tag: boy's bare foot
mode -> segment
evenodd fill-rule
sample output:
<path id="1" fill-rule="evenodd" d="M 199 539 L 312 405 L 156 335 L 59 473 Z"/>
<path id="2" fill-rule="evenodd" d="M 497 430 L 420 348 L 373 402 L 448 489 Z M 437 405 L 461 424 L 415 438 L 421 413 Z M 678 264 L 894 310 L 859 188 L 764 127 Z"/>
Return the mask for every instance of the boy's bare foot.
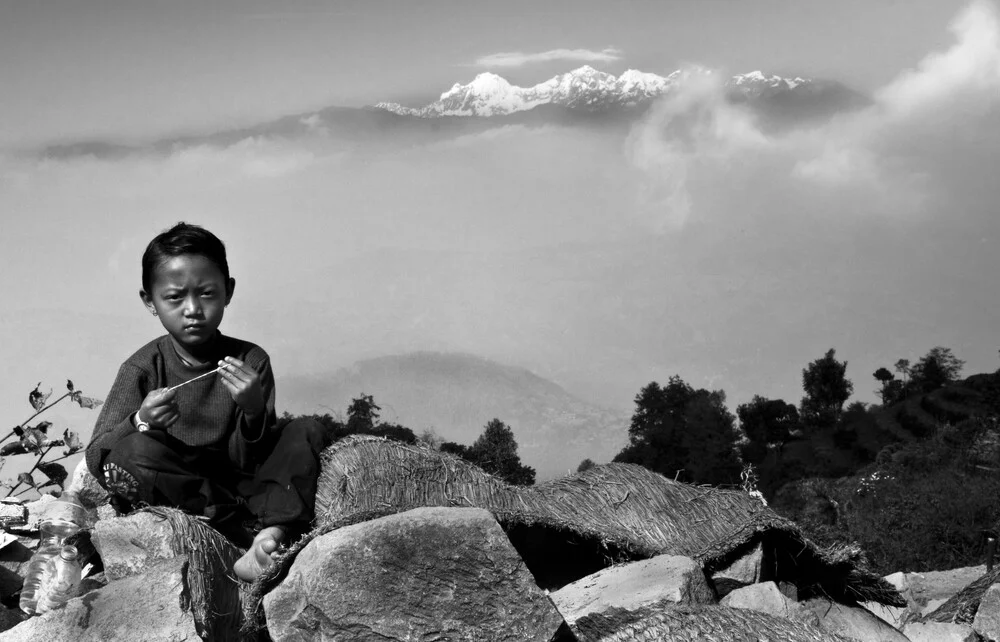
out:
<path id="1" fill-rule="evenodd" d="M 235 563 L 233 569 L 235 573 L 241 580 L 249 582 L 254 580 L 273 563 L 273 559 L 277 554 L 278 549 L 285 536 L 285 529 L 280 526 L 269 526 L 261 530 L 255 537 L 252 544 L 245 554 Z"/>

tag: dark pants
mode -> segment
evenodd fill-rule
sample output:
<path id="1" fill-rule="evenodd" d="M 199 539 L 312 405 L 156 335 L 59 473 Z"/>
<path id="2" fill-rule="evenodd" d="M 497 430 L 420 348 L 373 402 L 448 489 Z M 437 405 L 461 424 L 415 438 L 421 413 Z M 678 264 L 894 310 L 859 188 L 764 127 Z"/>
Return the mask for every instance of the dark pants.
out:
<path id="1" fill-rule="evenodd" d="M 226 448 L 192 447 L 159 430 L 132 433 L 115 444 L 103 460 L 104 482 L 109 491 L 128 502 L 177 507 L 192 514 L 206 516 L 214 527 L 238 544 L 246 546 L 251 535 L 249 531 L 272 525 L 286 526 L 294 537 L 308 530 L 313 514 L 317 480 L 320 471 L 319 456 L 327 442 L 327 430 L 315 420 L 300 417 L 283 428 L 268 456 L 258 465 L 248 462 L 232 462 Z"/>

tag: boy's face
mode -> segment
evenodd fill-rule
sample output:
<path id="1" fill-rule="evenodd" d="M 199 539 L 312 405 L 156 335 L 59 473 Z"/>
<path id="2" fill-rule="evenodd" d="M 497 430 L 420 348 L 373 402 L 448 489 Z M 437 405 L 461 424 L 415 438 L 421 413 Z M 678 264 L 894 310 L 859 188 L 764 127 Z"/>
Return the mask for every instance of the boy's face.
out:
<path id="1" fill-rule="evenodd" d="M 167 260 L 156 268 L 150 292 L 141 291 L 140 295 L 147 308 L 160 319 L 163 326 L 179 348 L 197 352 L 199 347 L 211 342 L 223 318 L 225 308 L 231 299 L 235 283 L 231 278 L 228 283 L 215 263 L 205 257 L 197 255 L 181 255 Z"/>

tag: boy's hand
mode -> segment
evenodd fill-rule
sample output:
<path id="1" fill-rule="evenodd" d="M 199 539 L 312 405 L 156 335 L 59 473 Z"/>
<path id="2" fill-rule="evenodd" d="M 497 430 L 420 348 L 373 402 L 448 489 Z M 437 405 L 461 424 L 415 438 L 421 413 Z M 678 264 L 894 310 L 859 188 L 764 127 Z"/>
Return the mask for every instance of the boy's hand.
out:
<path id="1" fill-rule="evenodd" d="M 143 401 L 139 410 L 139 417 L 152 428 L 165 429 L 178 420 L 179 416 L 179 410 L 174 400 L 176 392 L 163 388 L 150 391 Z"/>
<path id="2" fill-rule="evenodd" d="M 221 379 L 236 403 L 248 416 L 256 416 L 265 410 L 266 405 L 259 379 L 258 373 L 250 367 L 245 366 L 243 362 L 233 357 L 227 357 L 219 362 Z"/>

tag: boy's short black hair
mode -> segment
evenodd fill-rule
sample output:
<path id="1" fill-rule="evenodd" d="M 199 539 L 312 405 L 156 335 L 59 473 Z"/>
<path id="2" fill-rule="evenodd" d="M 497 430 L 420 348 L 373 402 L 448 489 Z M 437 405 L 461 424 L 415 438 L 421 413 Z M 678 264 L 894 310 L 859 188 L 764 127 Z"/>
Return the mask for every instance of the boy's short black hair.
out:
<path id="1" fill-rule="evenodd" d="M 147 245 L 142 257 L 142 285 L 145 292 L 150 293 L 155 270 L 161 264 L 171 258 L 184 255 L 197 255 L 202 256 L 215 263 L 222 273 L 228 289 L 230 276 L 225 247 L 219 238 L 201 226 L 180 222 L 158 235 Z"/>

